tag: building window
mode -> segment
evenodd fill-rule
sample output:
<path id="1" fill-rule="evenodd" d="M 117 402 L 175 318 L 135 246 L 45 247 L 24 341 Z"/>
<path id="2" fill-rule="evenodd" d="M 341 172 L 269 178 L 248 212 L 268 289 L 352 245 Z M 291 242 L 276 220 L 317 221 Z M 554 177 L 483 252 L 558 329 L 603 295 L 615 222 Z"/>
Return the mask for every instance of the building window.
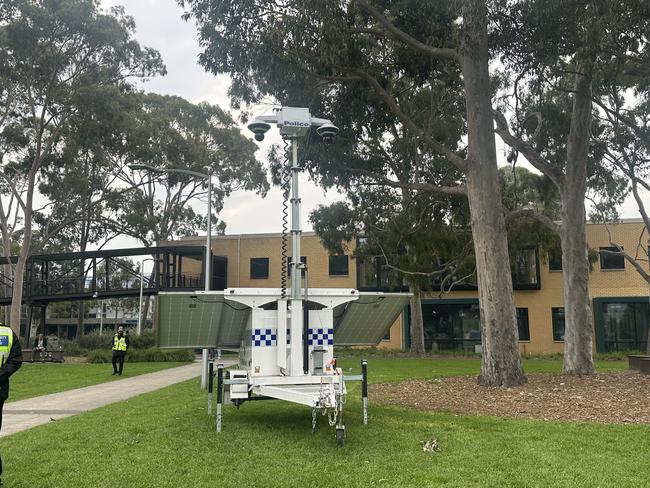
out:
<path id="1" fill-rule="evenodd" d="M 600 253 L 600 264 L 601 270 L 621 270 L 625 269 L 625 259 L 622 254 L 618 254 Z M 606 251 L 619 252 L 619 249 L 616 247 L 600 247 L 599 249 L 602 251 Z M 623 248 L 621 245 L 621 251 Z"/>
<path id="2" fill-rule="evenodd" d="M 647 339 L 650 319 L 649 318 L 649 304 L 647 302 L 613 302 L 603 303 L 602 308 L 602 315 L 604 330 L 605 351 L 632 350 L 645 350 L 647 343 Z"/>
<path id="3" fill-rule="evenodd" d="M 361 256 L 357 256 L 357 288 L 361 290 L 374 290 L 379 289 L 379 271 L 378 258 L 374 257 Z"/>
<path id="4" fill-rule="evenodd" d="M 562 271 L 562 256 L 561 249 L 557 248 L 548 251 L 548 263 L 550 271 Z"/>
<path id="5" fill-rule="evenodd" d="M 473 352 L 477 350 L 475 346 L 480 344 L 481 340 L 479 307 L 478 303 L 467 303 L 461 301 L 457 303 L 423 303 L 422 307 L 425 339 L 425 349 L 434 351 L 443 350 L 461 350 Z"/>
<path id="6" fill-rule="evenodd" d="M 539 287 L 538 258 L 537 248 L 527 248 L 519 250 L 511 261 L 513 284 L 515 288 L 521 288 L 526 289 Z"/>
<path id="7" fill-rule="evenodd" d="M 565 311 L 563 307 L 552 307 L 552 316 L 553 338 L 554 341 L 564 341 L 565 337 Z"/>
<path id="8" fill-rule="evenodd" d="M 329 255 L 329 276 L 347 276 L 349 273 L 349 259 L 347 255 L 334 255 L 336 256 Z"/>
<path id="9" fill-rule="evenodd" d="M 250 279 L 268 279 L 269 275 L 269 258 L 268 257 L 264 258 L 250 258 Z"/>
<path id="10" fill-rule="evenodd" d="M 528 310 L 527 308 L 516 308 L 516 316 L 517 320 L 518 332 L 519 341 L 530 341 Z"/>
<path id="11" fill-rule="evenodd" d="M 291 269 L 290 264 L 292 260 L 292 256 L 287 256 L 286 260 L 287 276 L 291 277 Z M 306 265 L 307 263 L 307 257 L 305 256 L 301 256 L 300 258 L 300 262 Z"/>
<path id="12" fill-rule="evenodd" d="M 382 339 L 384 341 L 390 341 L 390 328 Z"/>

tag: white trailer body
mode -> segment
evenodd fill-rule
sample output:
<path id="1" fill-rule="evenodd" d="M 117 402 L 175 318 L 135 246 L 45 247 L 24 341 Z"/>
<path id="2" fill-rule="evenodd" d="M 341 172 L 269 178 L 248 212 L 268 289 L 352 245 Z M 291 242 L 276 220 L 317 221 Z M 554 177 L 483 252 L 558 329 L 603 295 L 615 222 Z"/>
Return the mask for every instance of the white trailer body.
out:
<path id="1" fill-rule="evenodd" d="M 238 368 L 224 372 L 225 400 L 238 406 L 247 401 L 262 397 L 278 399 L 307 406 L 313 410 L 312 427 L 315 428 L 317 413 L 326 414 L 337 422 L 337 436 L 344 432 L 341 419 L 346 391 L 345 380 L 362 380 L 362 375 L 346 376 L 335 366 L 334 346 L 376 345 L 402 312 L 410 297 L 408 294 L 369 292 L 364 293 L 353 289 L 310 289 L 306 303 L 307 314 L 300 308 L 295 312 L 288 308 L 289 300 L 280 298 L 280 289 L 260 289 L 232 288 L 224 291 L 198 292 L 169 292 L 160 294 L 159 341 L 162 347 L 177 347 L 234 349 L 240 351 Z M 364 397 L 364 420 L 367 419 L 367 398 Z M 220 425 L 220 404 L 217 410 Z"/>

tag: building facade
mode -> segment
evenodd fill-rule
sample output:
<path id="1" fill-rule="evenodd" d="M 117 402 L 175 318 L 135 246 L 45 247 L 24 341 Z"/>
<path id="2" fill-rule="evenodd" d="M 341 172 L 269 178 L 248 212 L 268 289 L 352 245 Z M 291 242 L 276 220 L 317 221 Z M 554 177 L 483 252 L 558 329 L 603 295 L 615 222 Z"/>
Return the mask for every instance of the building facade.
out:
<path id="1" fill-rule="evenodd" d="M 595 349 L 599 352 L 646 348 L 650 313 L 649 300 L 649 286 L 630 264 L 619 256 L 601 255 L 591 263 L 590 292 L 594 323 Z M 513 282 L 521 353 L 550 353 L 563 351 L 564 331 L 563 284 L 560 255 L 544 255 L 535 247 L 529 247 L 513 259 Z M 271 288 L 281 286 L 281 236 L 277 234 L 245 234 L 213 237 L 213 244 L 215 284 L 220 284 L 218 288 L 235 287 Z M 462 285 L 449 293 L 427 292 L 422 299 L 426 348 L 430 350 L 453 349 L 475 351 L 480 345 L 479 308 L 476 288 Z M 331 256 L 323 247 L 315 233 L 303 233 L 301 260 L 307 264 L 309 286 L 315 288 L 354 288 L 364 291 L 389 290 L 389 272 L 380 261 L 354 255 L 355 243 L 348 243 L 345 255 Z M 627 220 L 615 225 L 587 224 L 587 237 L 591 249 L 608 248 L 614 242 L 633 255 L 638 254 L 643 267 L 648 268 L 648 236 L 641 221 Z M 406 349 L 410 346 L 409 327 L 410 312 L 408 306 L 379 346 L 397 349 Z M 198 245 L 204 242 L 204 237 L 190 237 L 167 244 Z M 185 272 L 198 274 L 200 263 L 193 260 L 182 265 Z"/>

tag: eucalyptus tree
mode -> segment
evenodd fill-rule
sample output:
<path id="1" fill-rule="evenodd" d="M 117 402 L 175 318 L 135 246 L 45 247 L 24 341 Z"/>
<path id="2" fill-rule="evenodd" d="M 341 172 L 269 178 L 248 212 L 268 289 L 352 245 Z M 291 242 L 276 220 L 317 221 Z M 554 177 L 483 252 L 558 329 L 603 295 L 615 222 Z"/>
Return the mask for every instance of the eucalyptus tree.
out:
<path id="1" fill-rule="evenodd" d="M 218 213 L 222 208 L 226 197 L 236 190 L 241 189 L 265 194 L 269 186 L 264 167 L 255 157 L 257 146 L 243 135 L 230 115 L 219 107 L 205 102 L 193 104 L 179 97 L 149 93 L 135 95 L 137 102 L 121 149 L 109 155 L 114 165 L 123 169 L 116 176 L 123 184 L 135 189 L 112 201 L 111 220 L 118 230 L 137 239 L 147 246 L 159 245 L 161 241 L 193 233 L 205 226 L 205 217 L 196 213 L 188 203 L 193 199 L 207 196 L 205 180 L 187 175 L 165 171 L 171 169 L 186 169 L 205 174 L 209 172 L 213 173 L 213 208 Z M 158 171 L 133 171 L 128 168 L 133 165 L 150 166 Z M 217 232 L 223 232 L 225 224 L 212 215 Z"/>
<path id="2" fill-rule="evenodd" d="M 230 92 L 234 106 L 258 102 L 269 96 L 282 103 L 313 106 L 315 98 L 324 109 L 341 102 L 340 91 L 356 91 L 362 98 L 369 96 L 383 103 L 383 110 L 399 120 L 424 151 L 443 157 L 449 168 L 463 173 L 464 183 L 458 191 L 466 191 L 469 203 L 479 286 L 483 351 L 480 384 L 496 386 L 514 386 L 525 381 L 517 340 L 517 331 L 503 212 L 499 192 L 496 151 L 493 131 L 488 42 L 488 2 L 481 0 L 401 2 L 358 0 L 347 2 L 232 0 L 179 0 L 188 9 L 186 17 L 197 20 L 200 40 L 204 50 L 199 60 L 210 72 L 231 74 L 233 80 Z M 436 87 L 451 71 L 462 75 L 467 147 L 447 146 L 417 122 L 401 103 L 402 91 L 425 86 Z M 403 86 L 401 81 L 413 79 L 412 85 Z"/>
<path id="3" fill-rule="evenodd" d="M 450 291 L 463 273 L 473 275 L 473 260 L 466 199 L 463 193 L 444 195 L 428 188 L 446 186 L 451 188 L 459 182 L 459 174 L 448 170 L 445 165 L 420 153 L 415 143 L 396 125 L 386 133 L 375 137 L 363 137 L 363 133 L 342 159 L 345 163 L 327 168 L 329 178 L 336 174 L 336 186 L 348 199 L 328 206 L 321 206 L 310 214 L 310 219 L 324 246 L 333 253 L 341 253 L 343 244 L 355 239 L 364 244 L 355 248 L 357 259 L 364 262 L 371 276 L 376 265 L 383 269 L 382 286 L 402 288 L 406 285 L 412 294 L 410 319 L 411 353 L 424 354 L 424 334 L 421 299 L 424 290 Z M 321 162 L 312 145 L 307 157 L 311 157 L 310 167 Z M 417 182 L 423 178 L 430 182 L 428 186 Z M 452 137 L 460 136 L 457 131 Z"/>
<path id="4" fill-rule="evenodd" d="M 157 51 L 142 47 L 133 39 L 134 21 L 119 8 L 114 8 L 108 14 L 99 10 L 94 0 L 0 0 L 0 11 L 3 17 L 0 26 L 0 76 L 3 80 L 0 98 L 3 102 L 0 132 L 6 135 L 10 130 L 14 142 L 19 143 L 12 151 L 3 154 L 1 175 L 21 207 L 23 225 L 19 258 L 15 266 L 11 316 L 11 326 L 18 330 L 20 319 L 25 265 L 33 249 L 35 197 L 42 166 L 60 146 L 65 130 L 74 119 L 93 110 L 97 101 L 110 96 L 115 88 L 121 91 L 131 90 L 133 82 L 165 71 Z M 64 222 L 39 239 L 44 243 L 63 226 L 78 219 L 78 210 Z M 16 181 L 25 182 L 22 189 L 16 185 Z"/>
<path id="5" fill-rule="evenodd" d="M 650 192 L 650 83 L 650 52 L 646 51 L 644 55 L 620 64 L 614 68 L 617 74 L 609 80 L 625 79 L 625 83 L 609 83 L 607 97 L 597 101 L 600 112 L 599 116 L 606 129 L 603 134 L 603 138 L 607 145 L 604 158 L 607 170 L 619 176 L 624 183 L 627 191 L 633 198 L 643 223 L 636 245 L 633 249 L 625 249 L 610 236 L 610 245 L 618 250 L 599 251 L 604 253 L 621 255 L 650 286 L 650 275 L 648 265 L 650 258 L 650 209 L 647 203 Z M 605 212 L 598 212 L 597 216 L 605 223 L 615 221 L 618 216 Z M 611 195 L 606 192 L 601 195 L 606 208 L 611 207 Z M 650 333 L 645 350 L 650 354 Z"/>
<path id="6" fill-rule="evenodd" d="M 599 104 L 608 97 L 608 84 L 625 85 L 624 77 L 611 77 L 617 66 L 625 65 L 631 60 L 647 57 L 647 33 L 650 26 L 650 4 L 643 0 L 626 0 L 619 2 L 596 0 L 573 0 L 561 2 L 535 0 L 513 2 L 494 16 L 494 46 L 510 75 L 511 95 L 505 111 L 514 113 L 509 125 L 506 114 L 495 110 L 496 131 L 515 153 L 521 154 L 537 169 L 550 178 L 560 191 L 562 211 L 559 225 L 542 218 L 542 222 L 559 233 L 561 239 L 566 326 L 564 360 L 564 369 L 566 373 L 587 374 L 594 372 L 592 352 L 593 336 L 593 321 L 588 292 L 589 268 L 585 228 L 586 220 L 585 199 L 589 186 L 616 188 L 616 183 L 606 182 L 610 175 L 601 170 L 605 146 L 600 143 L 601 125 L 594 121 L 594 103 Z"/>

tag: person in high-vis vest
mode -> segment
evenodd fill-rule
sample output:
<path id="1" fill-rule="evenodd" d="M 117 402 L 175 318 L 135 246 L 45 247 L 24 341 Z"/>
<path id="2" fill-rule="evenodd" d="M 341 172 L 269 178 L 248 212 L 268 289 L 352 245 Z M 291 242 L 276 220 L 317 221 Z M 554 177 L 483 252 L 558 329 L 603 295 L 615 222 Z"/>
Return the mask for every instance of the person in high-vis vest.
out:
<path id="1" fill-rule="evenodd" d="M 0 429 L 2 425 L 2 411 L 4 404 L 8 397 L 9 393 L 9 377 L 21 367 L 22 363 L 22 350 L 18 338 L 11 328 L 0 324 Z M 0 457 L 0 477 L 2 474 L 2 462 Z"/>
<path id="2" fill-rule="evenodd" d="M 112 365 L 114 370 L 113 375 L 122 375 L 124 360 L 129 344 L 129 339 L 128 334 L 125 334 L 123 327 L 119 326 L 116 334 L 114 335 L 112 349 Z"/>

